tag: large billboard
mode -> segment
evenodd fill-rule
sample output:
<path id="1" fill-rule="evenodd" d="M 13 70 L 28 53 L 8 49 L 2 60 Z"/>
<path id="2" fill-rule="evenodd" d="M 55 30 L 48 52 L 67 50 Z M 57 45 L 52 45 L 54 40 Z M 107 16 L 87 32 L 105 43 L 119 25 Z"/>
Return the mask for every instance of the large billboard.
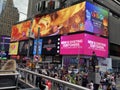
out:
<path id="1" fill-rule="evenodd" d="M 108 36 L 108 11 L 104 9 L 89 2 L 86 2 L 86 12 L 85 16 L 86 14 L 85 19 L 85 30 L 87 31 L 92 32 L 99 35 Z"/>
<path id="2" fill-rule="evenodd" d="M 108 39 L 101 37 L 96 36 L 88 34 L 75 34 L 73 35 L 61 36 L 60 41 L 60 54 L 63 55 L 80 55 L 78 54 L 85 55 L 92 55 L 93 50 L 95 52 L 97 56 L 104 57 L 108 57 Z"/>
<path id="3" fill-rule="evenodd" d="M 45 55 L 54 55 L 59 54 L 59 48 L 60 40 L 60 36 L 56 35 L 58 36 L 45 37 L 41 39 L 43 39 L 42 48 L 42 54 Z"/>
<path id="4" fill-rule="evenodd" d="M 18 44 L 20 43 L 16 42 L 12 42 L 14 43 L 10 43 L 9 50 L 9 55 L 17 55 L 18 53 Z"/>
<path id="5" fill-rule="evenodd" d="M 29 55 L 33 55 L 33 42 L 34 44 L 33 40 L 23 40 L 19 42 L 19 49 L 18 53 L 19 51 L 19 55 L 24 55 L 25 57 L 28 53 L 28 48 L 29 50 Z"/>
<path id="6" fill-rule="evenodd" d="M 35 18 L 32 25 L 32 31 L 34 34 L 36 38 L 38 34 L 38 29 L 40 26 L 40 35 L 41 37 L 46 36 L 50 36 L 60 34 L 72 33 L 73 32 L 80 31 L 84 30 L 85 9 L 85 2 L 83 2 L 75 5 L 61 10 L 48 14 L 38 17 Z"/>
<path id="7" fill-rule="evenodd" d="M 42 39 L 35 39 L 34 41 L 34 45 L 33 54 L 35 55 L 39 54 L 37 55 L 41 55 L 42 51 Z"/>
<path id="8" fill-rule="evenodd" d="M 82 31 L 86 31 L 100 35 L 107 36 L 108 36 L 108 11 L 96 5 L 89 2 L 84 2 L 77 4 L 61 10 L 56 11 L 52 13 L 41 16 L 34 18 L 32 26 L 32 31 L 34 34 L 36 38 L 38 34 L 38 28 L 40 28 L 40 36 L 42 37 L 47 36 L 51 36 L 59 34 L 64 34 L 76 32 Z"/>
<path id="9" fill-rule="evenodd" d="M 28 38 L 29 30 L 31 25 L 31 21 L 29 20 L 27 21 L 25 21 L 12 26 L 11 40 L 11 41 L 15 41 L 24 40 Z"/>

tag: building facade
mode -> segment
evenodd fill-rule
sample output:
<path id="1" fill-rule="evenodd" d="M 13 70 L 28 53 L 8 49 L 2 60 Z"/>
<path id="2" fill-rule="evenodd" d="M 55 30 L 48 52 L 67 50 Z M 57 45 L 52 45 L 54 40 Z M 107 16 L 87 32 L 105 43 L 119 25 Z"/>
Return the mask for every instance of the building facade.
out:
<path id="1" fill-rule="evenodd" d="M 52 11 L 50 10 L 54 10 L 60 8 L 60 1 L 62 0 L 29 0 L 28 9 L 27 18 L 31 18 L 38 14 L 48 13 Z"/>
<path id="2" fill-rule="evenodd" d="M 11 32 L 11 29 L 12 25 L 18 21 L 19 21 L 19 16 L 18 9 L 14 7 L 13 0 L 0 0 L 0 2 L 3 2 L 1 3 L 0 4 L 0 8 L 1 6 L 0 11 L 0 35 L 5 35 L 10 36 Z"/>

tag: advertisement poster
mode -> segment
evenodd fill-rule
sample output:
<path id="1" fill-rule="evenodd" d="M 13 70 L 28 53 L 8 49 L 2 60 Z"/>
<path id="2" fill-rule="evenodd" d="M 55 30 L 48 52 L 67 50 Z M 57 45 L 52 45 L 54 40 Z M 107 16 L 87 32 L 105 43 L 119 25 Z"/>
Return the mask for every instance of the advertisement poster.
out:
<path id="1" fill-rule="evenodd" d="M 42 45 L 42 39 L 37 39 L 39 40 L 35 39 L 34 41 L 34 45 L 33 54 L 36 55 L 38 51 L 38 55 L 41 55 Z M 38 43 L 38 47 L 37 49 L 37 45 Z"/>
<path id="2" fill-rule="evenodd" d="M 18 42 L 13 42 L 15 43 L 10 43 L 9 50 L 9 55 L 17 55 L 18 53 Z"/>
<path id="3" fill-rule="evenodd" d="M 25 55 L 26 56 L 28 52 L 28 48 L 29 50 L 29 55 L 33 55 L 33 40 L 30 40 L 30 43 L 29 40 L 22 40 L 24 41 L 20 41 L 19 44 L 19 55 Z M 29 45 L 30 45 L 30 46 L 29 47 Z"/>
<path id="4" fill-rule="evenodd" d="M 85 22 L 85 30 L 87 30 L 87 31 L 95 33 L 99 35 L 108 36 L 108 11 L 104 9 L 89 2 L 86 2 L 86 9 L 85 13 L 86 11 L 85 15 L 86 13 Z"/>
<path id="5" fill-rule="evenodd" d="M 49 37 L 45 37 L 41 39 L 43 39 L 42 50 L 42 54 L 45 55 L 54 55 L 59 54 L 59 48 L 60 40 L 60 36 L 53 36 Z"/>
<path id="6" fill-rule="evenodd" d="M 84 52 L 84 46 L 83 48 L 84 44 L 84 34 L 77 34 L 73 35 L 61 36 L 61 37 L 60 41 L 61 39 L 60 46 L 60 54 L 64 54 L 62 55 L 67 54 L 71 54 L 69 55 L 78 54 L 83 54 Z"/>
<path id="7" fill-rule="evenodd" d="M 28 38 L 28 35 L 31 24 L 31 21 L 29 20 L 27 21 L 25 21 L 12 26 L 11 40 L 11 41 L 15 41 L 24 40 Z"/>
<path id="8" fill-rule="evenodd" d="M 84 42 L 85 40 L 84 46 L 85 50 L 84 48 L 84 53 L 88 55 L 92 55 L 93 50 L 97 56 L 106 57 L 108 56 L 108 39 L 97 36 L 92 35 L 88 34 L 84 34 L 85 36 Z"/>
<path id="9" fill-rule="evenodd" d="M 63 55 L 80 55 L 78 54 L 87 55 L 92 55 L 93 50 L 97 56 L 104 57 L 108 57 L 108 39 L 92 35 L 88 34 L 75 34 L 73 35 L 61 36 L 60 43 L 60 54 Z"/>
<path id="10" fill-rule="evenodd" d="M 85 9 L 85 2 L 84 2 L 77 4 L 61 10 L 57 11 L 56 12 L 45 15 L 38 17 L 35 18 L 33 22 L 32 29 L 33 34 L 34 32 L 35 37 L 37 37 L 38 33 L 38 29 L 40 26 L 40 35 L 41 37 L 46 36 L 51 36 L 60 34 L 73 33 L 71 32 L 83 31 L 84 29 Z"/>

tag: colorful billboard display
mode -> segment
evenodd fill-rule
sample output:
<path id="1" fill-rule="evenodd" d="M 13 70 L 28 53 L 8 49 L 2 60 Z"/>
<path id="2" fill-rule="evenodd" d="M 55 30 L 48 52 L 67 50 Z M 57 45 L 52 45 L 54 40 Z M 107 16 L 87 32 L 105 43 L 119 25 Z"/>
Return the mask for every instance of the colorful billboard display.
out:
<path id="1" fill-rule="evenodd" d="M 108 11 L 100 7 L 89 2 L 84 2 L 77 4 L 52 13 L 41 16 L 34 18 L 32 26 L 32 31 L 34 34 L 36 38 L 38 34 L 38 28 L 40 28 L 40 36 L 42 37 L 47 36 L 51 36 L 59 34 L 64 34 L 71 33 L 79 31 L 86 31 L 94 33 L 105 36 L 108 36 Z"/>
<path id="2" fill-rule="evenodd" d="M 97 56 L 106 57 L 108 56 L 108 39 L 96 36 L 87 34 L 85 34 L 84 38 L 85 36 L 84 41 L 85 41 L 84 44 L 84 53 L 88 55 L 92 55 L 93 50 L 95 52 Z"/>
<path id="3" fill-rule="evenodd" d="M 34 45 L 33 54 L 36 55 L 36 54 L 41 55 L 42 47 L 42 39 L 37 39 L 39 40 L 35 39 L 34 41 Z M 38 49 L 37 47 L 38 44 Z M 37 52 L 37 50 L 38 50 L 38 51 Z"/>
<path id="4" fill-rule="evenodd" d="M 38 17 L 35 18 L 32 25 L 32 31 L 34 34 L 36 38 L 38 34 L 38 29 L 40 26 L 40 35 L 41 37 L 46 36 L 51 36 L 59 34 L 64 34 L 73 32 L 80 31 L 84 30 L 85 9 L 85 2 L 83 2 L 78 4 L 77 4 L 67 8 L 57 11 L 56 12 L 45 15 Z"/>
<path id="5" fill-rule="evenodd" d="M 20 43 L 16 42 L 12 42 L 14 43 L 10 43 L 9 50 L 9 55 L 17 55 L 18 53 L 18 44 Z"/>
<path id="6" fill-rule="evenodd" d="M 45 55 L 54 55 L 59 54 L 59 48 L 60 40 L 60 36 L 53 36 L 49 37 L 45 37 L 41 39 L 43 39 L 42 48 L 42 54 Z"/>
<path id="7" fill-rule="evenodd" d="M 28 48 L 29 50 L 29 55 L 33 55 L 33 40 L 28 41 L 30 40 L 22 40 L 24 41 L 20 41 L 19 44 L 19 52 L 18 50 L 19 54 L 19 55 L 23 55 L 26 56 L 28 52 Z M 29 47 L 29 45 L 30 45 L 30 46 Z"/>
<path id="8" fill-rule="evenodd" d="M 108 11 L 104 9 L 89 2 L 86 2 L 86 12 L 85 16 L 86 14 L 85 19 L 85 30 L 87 30 L 87 31 L 95 33 L 100 35 L 107 36 L 108 36 Z"/>
<path id="9" fill-rule="evenodd" d="M 80 55 L 78 54 L 87 55 L 92 55 L 93 50 L 95 52 L 97 56 L 104 57 L 108 57 L 108 39 L 92 35 L 88 34 L 73 34 L 75 35 L 61 36 L 60 41 L 61 39 L 60 44 L 60 54 L 63 55 Z"/>
<path id="10" fill-rule="evenodd" d="M 84 46 L 83 48 L 84 44 L 84 34 L 75 34 L 77 35 L 73 35 L 61 36 L 60 41 L 60 54 L 83 54 L 84 52 Z"/>
<path id="11" fill-rule="evenodd" d="M 15 41 L 24 40 L 28 38 L 29 29 L 31 25 L 31 21 L 29 20 L 27 21 L 25 21 L 18 24 L 12 26 L 11 40 L 11 41 Z"/>

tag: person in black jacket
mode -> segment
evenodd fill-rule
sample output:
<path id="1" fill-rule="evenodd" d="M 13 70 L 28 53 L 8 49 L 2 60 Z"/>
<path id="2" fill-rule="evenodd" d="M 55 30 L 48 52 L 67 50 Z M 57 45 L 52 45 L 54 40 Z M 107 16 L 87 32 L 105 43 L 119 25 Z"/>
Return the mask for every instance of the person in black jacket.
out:
<path id="1" fill-rule="evenodd" d="M 43 81 L 42 77 L 38 76 L 36 78 L 36 86 L 40 88 L 40 90 L 45 90 L 46 87 L 43 85 Z M 37 71 L 40 73 L 38 74 L 42 74 L 42 71 L 41 70 Z"/>
<path id="2" fill-rule="evenodd" d="M 82 85 L 83 87 L 87 87 L 88 81 L 87 76 L 85 74 L 82 79 Z"/>

